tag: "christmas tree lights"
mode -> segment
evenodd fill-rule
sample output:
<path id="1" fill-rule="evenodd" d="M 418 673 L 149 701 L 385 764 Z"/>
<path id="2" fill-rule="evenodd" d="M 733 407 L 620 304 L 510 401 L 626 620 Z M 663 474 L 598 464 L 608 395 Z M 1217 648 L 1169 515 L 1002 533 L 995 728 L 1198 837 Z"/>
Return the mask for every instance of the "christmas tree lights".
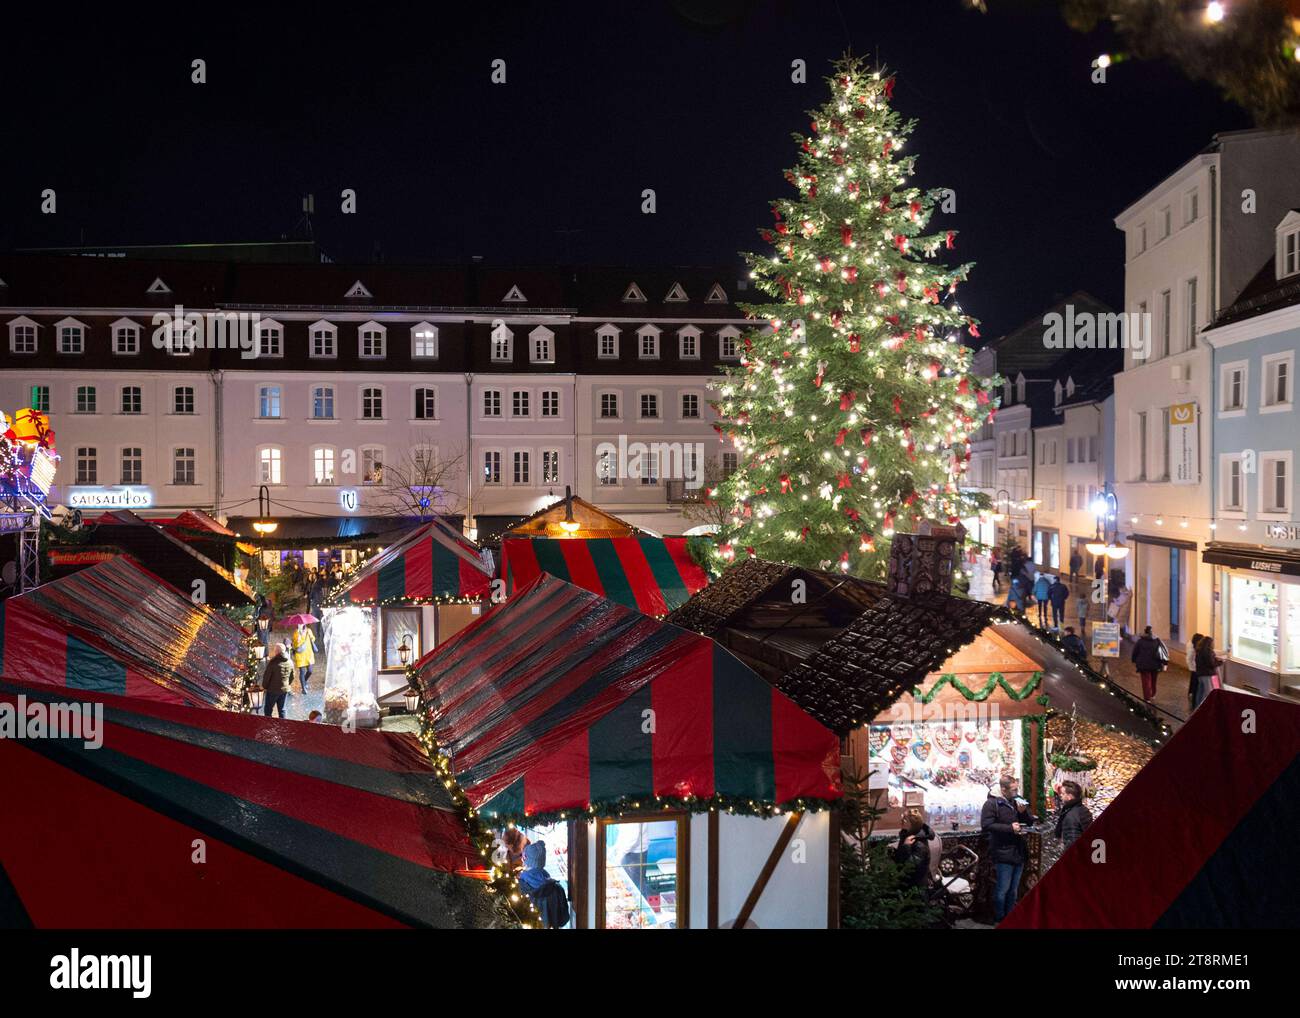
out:
<path id="1" fill-rule="evenodd" d="M 910 186 L 914 157 L 902 154 L 913 125 L 891 109 L 895 78 L 854 58 L 844 58 L 828 81 L 832 98 L 811 116 L 810 133 L 796 136 L 799 163 L 785 174 L 798 196 L 772 202 L 774 226 L 760 232 L 774 253 L 748 256 L 752 277 L 773 302 L 742 306 L 761 325 L 744 335 L 741 365 L 726 369 L 716 401 L 719 434 L 739 451 L 740 467 L 709 495 L 720 500 L 730 516 L 714 551 L 725 564 L 742 551 L 760 558 L 880 576 L 893 532 L 923 518 L 954 523 L 979 511 L 983 500 L 961 488 L 973 435 L 993 414 L 998 380 L 973 377 L 963 333 L 978 338 L 978 324 L 957 304 L 954 293 L 972 266 L 948 266 L 937 258 L 955 247 L 955 230 L 931 230 L 931 218 L 947 192 Z"/>

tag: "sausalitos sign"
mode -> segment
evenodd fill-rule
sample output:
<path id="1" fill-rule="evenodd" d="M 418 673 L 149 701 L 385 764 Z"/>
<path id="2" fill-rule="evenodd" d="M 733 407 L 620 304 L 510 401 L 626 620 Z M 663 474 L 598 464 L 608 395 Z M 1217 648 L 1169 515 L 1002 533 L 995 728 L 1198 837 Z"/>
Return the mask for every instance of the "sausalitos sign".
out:
<path id="1" fill-rule="evenodd" d="M 116 486 L 112 487 L 72 487 L 67 490 L 66 504 L 72 509 L 128 509 L 132 510 L 151 507 L 153 503 L 153 493 L 150 488 L 137 486 Z"/>

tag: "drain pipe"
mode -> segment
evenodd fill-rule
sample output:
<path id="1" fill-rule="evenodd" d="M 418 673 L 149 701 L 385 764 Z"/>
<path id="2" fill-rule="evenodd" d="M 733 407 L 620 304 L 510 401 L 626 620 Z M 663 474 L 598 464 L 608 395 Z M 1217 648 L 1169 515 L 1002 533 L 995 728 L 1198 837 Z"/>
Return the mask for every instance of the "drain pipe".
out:
<path id="1" fill-rule="evenodd" d="M 472 386 L 474 373 L 466 371 L 464 375 L 466 387 L 465 433 L 466 439 L 465 467 L 466 471 L 466 511 L 463 526 L 463 533 L 472 540 L 477 539 L 477 530 L 473 514 L 473 499 L 474 465 L 472 439 Z"/>
<path id="2" fill-rule="evenodd" d="M 213 515 L 219 518 L 224 490 L 223 407 L 224 397 L 224 372 L 220 369 L 212 369 L 209 374 L 212 382 L 215 462 L 214 469 Z"/>

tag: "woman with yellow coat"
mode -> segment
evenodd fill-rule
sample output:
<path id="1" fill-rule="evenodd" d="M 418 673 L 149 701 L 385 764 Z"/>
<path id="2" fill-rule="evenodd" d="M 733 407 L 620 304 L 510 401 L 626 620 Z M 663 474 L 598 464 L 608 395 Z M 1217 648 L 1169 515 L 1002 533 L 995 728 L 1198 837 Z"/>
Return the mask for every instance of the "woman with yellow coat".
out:
<path id="1" fill-rule="evenodd" d="M 306 692 L 315 659 L 315 634 L 306 626 L 299 624 L 291 637 L 293 664 L 298 673 L 302 691 Z"/>

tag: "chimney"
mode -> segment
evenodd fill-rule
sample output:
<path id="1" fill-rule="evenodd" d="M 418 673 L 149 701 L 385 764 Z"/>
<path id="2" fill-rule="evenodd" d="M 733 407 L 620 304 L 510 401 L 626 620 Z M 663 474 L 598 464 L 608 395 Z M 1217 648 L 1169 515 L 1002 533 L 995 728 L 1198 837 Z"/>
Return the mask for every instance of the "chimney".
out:
<path id="1" fill-rule="evenodd" d="M 915 533 L 896 533 L 892 539 L 886 584 L 888 592 L 904 597 L 925 596 L 937 593 L 951 594 L 954 569 L 959 561 L 966 533 L 965 528 L 959 524 L 954 526 L 940 525 L 927 520 L 920 523 Z"/>

